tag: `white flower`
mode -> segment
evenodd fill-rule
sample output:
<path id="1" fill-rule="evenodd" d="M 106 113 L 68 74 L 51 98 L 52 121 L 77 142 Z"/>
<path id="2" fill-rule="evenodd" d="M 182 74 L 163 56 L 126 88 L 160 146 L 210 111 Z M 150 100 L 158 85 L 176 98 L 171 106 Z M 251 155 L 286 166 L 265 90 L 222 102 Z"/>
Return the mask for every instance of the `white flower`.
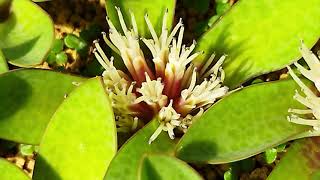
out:
<path id="1" fill-rule="evenodd" d="M 108 18 L 107 19 L 110 29 L 108 38 L 106 33 L 102 33 L 104 41 L 114 51 L 120 55 L 128 71 L 124 71 L 116 69 L 113 64 L 113 59 L 109 60 L 96 40 L 94 43 L 96 47 L 94 53 L 97 59 L 105 69 L 103 75 L 107 90 L 111 99 L 117 123 L 118 130 L 122 132 L 126 132 L 137 129 L 138 121 L 146 122 L 157 116 L 160 125 L 151 137 L 149 143 L 155 140 L 162 131 L 166 131 L 171 139 L 175 138 L 174 131 L 176 128 L 185 132 L 192 123 L 193 120 L 197 118 L 218 99 L 224 96 L 227 92 L 228 88 L 222 85 L 225 75 L 221 66 L 226 56 L 222 56 L 215 65 L 212 66 L 215 56 L 213 55 L 203 64 L 196 68 L 191 62 L 202 52 L 193 52 L 196 45 L 194 41 L 189 48 L 182 44 L 184 28 L 181 19 L 170 33 L 167 27 L 167 18 L 168 12 L 165 13 L 162 24 L 162 31 L 159 38 L 146 14 L 145 19 L 146 23 L 153 39 L 139 38 L 138 30 L 133 13 L 130 12 L 132 28 L 128 29 L 123 19 L 120 9 L 117 8 L 118 15 L 122 30 L 125 35 L 120 34 Z M 152 57 L 146 57 L 140 47 L 140 40 L 145 43 L 151 53 Z"/>
<path id="2" fill-rule="evenodd" d="M 301 88 L 303 93 L 305 94 L 305 98 L 296 91 L 294 98 L 295 99 L 308 108 L 309 109 L 289 109 L 289 112 L 294 113 L 287 117 L 289 121 L 298 124 L 313 126 L 314 130 L 319 130 L 320 126 L 320 98 L 305 85 L 293 71 L 288 65 L 289 73 L 296 82 Z M 307 63 L 310 69 L 310 70 L 305 69 L 305 68 L 296 62 L 294 64 L 297 68 L 305 77 L 314 82 L 317 89 L 320 90 L 320 63 L 318 58 L 307 48 L 302 41 L 300 51 L 304 59 Z M 309 114 L 313 114 L 313 119 L 307 119 L 297 115 L 306 115 Z"/>
<path id="3" fill-rule="evenodd" d="M 209 106 L 213 104 L 216 100 L 217 99 L 225 95 L 228 91 L 228 87 L 224 86 L 221 85 L 224 79 L 224 72 L 221 66 L 225 58 L 223 55 L 213 67 L 212 70 L 213 70 L 210 79 L 206 79 L 198 85 L 196 85 L 196 69 L 194 69 L 189 87 L 181 92 L 181 97 L 178 102 L 177 109 L 178 111 L 184 115 L 186 115 L 190 113 L 193 109 L 204 108 L 209 105 Z M 218 76 L 218 72 L 220 72 L 222 76 L 218 77 Z"/>
<path id="4" fill-rule="evenodd" d="M 161 109 L 159 112 L 159 121 L 160 125 L 159 126 L 153 135 L 151 136 L 149 140 L 149 144 L 156 139 L 159 134 L 160 134 L 162 130 L 165 131 L 167 131 L 170 138 L 173 139 L 174 139 L 174 131 L 173 133 L 174 128 L 180 126 L 181 123 L 180 118 L 180 114 L 178 114 L 172 106 L 173 100 L 170 100 L 170 102 L 168 106 L 166 107 L 161 108 Z"/>
<path id="5" fill-rule="evenodd" d="M 163 107 L 167 104 L 167 96 L 162 94 L 163 92 L 164 86 L 162 82 L 161 83 L 161 78 L 159 78 L 156 80 L 151 80 L 147 73 L 146 74 L 146 81 L 142 83 L 141 88 L 137 88 L 137 93 L 138 91 L 141 95 L 141 96 L 135 100 L 135 103 L 139 103 L 143 101 L 149 105 L 150 105 L 153 110 L 156 113 Z"/>

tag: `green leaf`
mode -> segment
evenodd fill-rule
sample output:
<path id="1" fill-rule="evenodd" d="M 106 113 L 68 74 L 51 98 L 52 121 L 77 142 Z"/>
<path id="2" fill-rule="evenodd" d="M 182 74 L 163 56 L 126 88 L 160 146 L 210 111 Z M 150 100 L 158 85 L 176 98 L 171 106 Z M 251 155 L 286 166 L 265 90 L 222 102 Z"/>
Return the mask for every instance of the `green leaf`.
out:
<path id="1" fill-rule="evenodd" d="M 310 137 L 320 136 L 320 131 L 316 131 L 312 130 L 311 131 L 307 131 L 303 133 L 297 134 L 297 135 L 290 138 L 290 140 L 301 139 L 301 138 Z"/>
<path id="2" fill-rule="evenodd" d="M 39 144 L 43 134 L 51 117 L 57 108 L 64 99 L 64 96 L 72 91 L 76 87 L 72 82 L 81 82 L 85 80 L 84 78 L 45 70 L 23 69 L 8 72 L 0 75 L 0 138 L 26 144 Z"/>
<path id="3" fill-rule="evenodd" d="M 271 149 L 267 149 L 264 153 L 263 156 L 266 163 L 269 164 L 273 163 L 275 161 L 277 157 L 277 149 L 275 148 L 269 148 Z"/>
<path id="4" fill-rule="evenodd" d="M 233 169 L 234 168 L 230 168 L 229 170 L 224 173 L 224 180 L 237 180 L 238 179 L 238 175 L 237 174 Z"/>
<path id="5" fill-rule="evenodd" d="M 86 47 L 87 45 L 85 41 L 73 34 L 69 34 L 64 38 L 64 42 L 67 47 L 73 49 L 80 50 Z"/>
<path id="6" fill-rule="evenodd" d="M 310 130 L 310 127 L 295 124 L 287 121 L 286 116 L 289 115 L 288 109 L 292 107 L 299 108 L 303 108 L 303 106 L 293 98 L 296 89 L 300 89 L 292 79 L 286 81 L 281 81 L 257 84 L 248 87 L 233 93 L 219 101 L 204 113 L 190 128 L 178 144 L 176 151 L 178 157 L 189 162 L 207 162 L 215 164 L 237 161 L 254 155 L 287 141 L 292 137 L 296 135 Z"/>
<path id="7" fill-rule="evenodd" d="M 182 161 L 170 156 L 160 155 L 156 155 L 152 154 L 154 155 L 147 155 L 142 161 L 140 175 L 140 180 L 200 180 L 202 179 L 200 175 L 186 163 Z"/>
<path id="8" fill-rule="evenodd" d="M 224 14 L 226 11 L 230 9 L 231 5 L 228 3 L 217 3 L 216 6 L 216 14 L 220 16 Z"/>
<path id="9" fill-rule="evenodd" d="M 276 148 L 277 150 L 277 152 L 284 152 L 286 147 L 286 143 L 280 145 Z"/>
<path id="10" fill-rule="evenodd" d="M 261 83 L 265 82 L 261 79 L 259 78 L 254 79 L 251 83 L 251 85 Z"/>
<path id="11" fill-rule="evenodd" d="M 56 62 L 56 53 L 55 53 L 51 51 L 51 53 L 50 51 L 47 57 L 46 62 L 51 65 L 55 64 Z"/>
<path id="12" fill-rule="evenodd" d="M 151 37 L 144 18 L 145 14 L 147 13 L 152 24 L 154 28 L 158 35 L 161 33 L 162 21 L 164 13 L 168 8 L 168 14 L 167 25 L 169 30 L 172 26 L 174 16 L 175 6 L 175 0 L 151 0 L 153 1 L 147 0 L 107 0 L 106 3 L 106 8 L 108 16 L 111 20 L 119 32 L 121 32 L 121 28 L 115 6 L 119 7 L 121 10 L 125 20 L 128 27 L 131 27 L 131 19 L 129 11 L 133 11 L 137 24 L 138 30 L 140 35 L 144 37 Z"/>
<path id="13" fill-rule="evenodd" d="M 320 5 L 319 0 L 292 0 L 288 1 L 270 0 L 241 0 L 233 6 L 231 10 L 206 33 L 199 39 L 197 49 L 206 52 L 193 61 L 197 66 L 214 52 L 218 55 L 227 54 L 228 56 L 224 65 L 224 69 L 226 73 L 226 78 L 225 83 L 231 87 L 235 87 L 247 80 L 256 76 L 280 69 L 302 57 L 298 49 L 300 45 L 300 40 L 303 39 L 309 48 L 316 43 L 320 35 Z"/>
<path id="14" fill-rule="evenodd" d="M 154 132 L 158 128 L 159 124 L 157 119 L 155 119 L 140 130 L 124 144 L 115 157 L 111 163 L 104 179 L 107 180 L 133 180 L 138 178 L 139 169 L 139 165 L 143 158 L 144 154 L 153 153 L 158 153 L 167 154 L 173 152 L 174 144 L 165 132 L 162 132 L 155 141 L 150 144 L 148 144 L 149 139 Z"/>
<path id="15" fill-rule="evenodd" d="M 198 22 L 195 28 L 194 27 L 194 32 L 196 36 L 199 36 L 205 32 L 218 20 L 220 16 L 216 15 L 213 16 L 206 20 Z"/>
<path id="16" fill-rule="evenodd" d="M 33 145 L 20 144 L 19 147 L 19 152 L 24 156 L 30 156 L 34 154 L 35 150 L 35 146 Z"/>
<path id="17" fill-rule="evenodd" d="M 48 14 L 35 4 L 28 0 L 13 0 L 12 2 L 11 13 L 9 17 L 6 21 L 0 23 L 0 47 L 3 51 L 4 54 L 10 63 L 18 66 L 27 67 L 39 64 L 44 60 L 44 58 L 50 49 L 52 45 L 54 38 L 54 30 L 53 23 L 51 19 Z"/>
<path id="18" fill-rule="evenodd" d="M 64 47 L 64 44 L 63 40 L 59 39 L 55 39 L 52 47 L 51 51 L 55 53 L 58 53 L 62 51 Z"/>
<path id="19" fill-rule="evenodd" d="M 208 19 L 208 27 L 212 27 L 212 25 L 222 16 L 216 15 L 213 16 Z"/>
<path id="20" fill-rule="evenodd" d="M 8 66 L 5 58 L 1 50 L 0 51 L 0 74 L 8 71 Z"/>
<path id="21" fill-rule="evenodd" d="M 68 61 L 68 57 L 65 52 L 61 52 L 57 54 L 56 57 L 56 62 L 58 65 L 62 65 L 66 63 Z"/>
<path id="22" fill-rule="evenodd" d="M 268 180 L 280 180 L 288 179 L 311 180 L 318 180 L 320 176 L 319 177 L 320 169 L 320 151 L 319 153 L 320 145 L 320 137 L 314 137 L 310 138 L 307 138 L 296 141 L 289 149 L 288 151 L 280 161 L 271 173 L 268 178 Z"/>
<path id="23" fill-rule="evenodd" d="M 117 150 L 116 127 L 112 108 L 100 77 L 87 81 L 74 90 L 64 102 L 60 106 L 55 113 L 50 122 L 40 145 L 40 150 L 36 160 L 34 179 L 56 180 L 57 179 L 103 179 L 104 176 L 110 162 Z"/>
<path id="24" fill-rule="evenodd" d="M 13 164 L 4 159 L 0 158 L 0 179 L 3 180 L 30 180 L 30 179 L 27 174 L 26 174 L 19 168 Z"/>

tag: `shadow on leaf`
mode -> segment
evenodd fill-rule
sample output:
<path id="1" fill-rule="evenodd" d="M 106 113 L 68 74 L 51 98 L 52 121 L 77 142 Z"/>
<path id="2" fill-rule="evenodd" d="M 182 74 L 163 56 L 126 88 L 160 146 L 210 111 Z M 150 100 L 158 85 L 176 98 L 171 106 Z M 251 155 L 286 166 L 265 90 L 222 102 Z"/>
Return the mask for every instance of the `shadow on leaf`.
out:
<path id="1" fill-rule="evenodd" d="M 178 157 L 183 160 L 188 161 L 186 162 L 191 162 L 195 159 L 197 159 L 198 162 L 204 162 L 208 161 L 208 159 L 214 158 L 216 154 L 216 145 L 213 143 L 206 141 L 195 141 L 183 147 L 180 147 L 180 149 L 178 149 L 177 156 Z"/>
<path id="2" fill-rule="evenodd" d="M 29 96 L 30 96 L 32 90 L 29 84 L 19 77 L 8 73 L 1 75 L 0 78 L 0 109 L 0 124 L 4 122 L 7 118 L 13 115 L 22 108 L 27 101 Z"/>
<path id="3" fill-rule="evenodd" d="M 13 60 L 18 59 L 22 57 L 31 51 L 32 49 L 40 38 L 40 36 L 37 36 L 16 46 L 7 48 L 3 48 L 4 56 L 11 60 Z"/>
<path id="4" fill-rule="evenodd" d="M 51 180 L 49 179 L 56 180 L 62 180 L 62 179 L 57 173 L 45 159 L 40 155 L 38 155 L 36 159 L 35 170 L 33 177 L 34 180 Z"/>

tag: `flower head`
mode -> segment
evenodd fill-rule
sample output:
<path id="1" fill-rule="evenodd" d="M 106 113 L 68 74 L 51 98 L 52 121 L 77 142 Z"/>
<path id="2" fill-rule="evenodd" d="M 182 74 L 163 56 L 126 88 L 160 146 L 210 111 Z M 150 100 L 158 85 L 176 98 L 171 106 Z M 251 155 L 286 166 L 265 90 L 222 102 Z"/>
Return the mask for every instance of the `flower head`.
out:
<path id="1" fill-rule="evenodd" d="M 106 33 L 102 33 L 104 41 L 112 50 L 120 55 L 126 67 L 126 70 L 116 69 L 113 64 L 113 58 L 108 58 L 99 45 L 98 41 L 94 41 L 95 47 L 94 53 L 97 59 L 105 69 L 103 76 L 107 91 L 111 100 L 116 118 L 118 130 L 125 132 L 131 131 L 138 127 L 138 121 L 146 122 L 157 116 L 160 124 L 158 128 L 150 138 L 149 143 L 155 140 L 162 131 L 167 131 L 170 138 L 174 139 L 174 129 L 179 129 L 185 132 L 192 123 L 192 121 L 198 117 L 218 99 L 225 95 L 229 91 L 227 87 L 222 85 L 225 75 L 221 66 L 226 56 L 222 56 L 214 66 L 213 63 L 215 56 L 213 55 L 203 64 L 196 68 L 191 62 L 202 52 L 198 52 L 192 53 L 196 45 L 195 40 L 190 47 L 182 44 L 184 27 L 181 19 L 170 33 L 167 27 L 167 11 L 164 15 L 162 25 L 162 31 L 160 36 L 157 35 L 147 15 L 145 15 L 145 20 L 152 37 L 151 39 L 139 37 L 137 25 L 135 19 L 134 14 L 130 11 L 132 28 L 129 29 L 126 25 L 121 12 L 119 8 L 117 8 L 118 15 L 123 34 L 119 32 L 108 18 L 107 19 L 110 29 L 108 38 Z M 145 56 L 140 46 L 141 41 L 146 45 L 151 53 L 151 57 Z"/>
<path id="2" fill-rule="evenodd" d="M 295 123 L 305 125 L 313 126 L 314 129 L 318 130 L 320 127 L 320 98 L 304 84 L 288 65 L 289 73 L 299 86 L 301 87 L 302 91 L 305 95 L 305 98 L 296 91 L 294 98 L 302 104 L 304 105 L 309 109 L 289 109 L 289 112 L 294 113 L 287 117 L 289 121 Z M 294 64 L 297 68 L 297 70 L 301 72 L 301 74 L 310 80 L 313 81 L 318 91 L 320 91 L 320 63 L 318 58 L 307 48 L 303 42 L 301 44 L 300 51 L 304 59 L 309 66 L 309 70 L 303 67 L 303 66 L 296 62 Z M 314 118 L 310 119 L 306 119 L 298 116 L 299 114 L 302 115 L 312 114 Z"/>

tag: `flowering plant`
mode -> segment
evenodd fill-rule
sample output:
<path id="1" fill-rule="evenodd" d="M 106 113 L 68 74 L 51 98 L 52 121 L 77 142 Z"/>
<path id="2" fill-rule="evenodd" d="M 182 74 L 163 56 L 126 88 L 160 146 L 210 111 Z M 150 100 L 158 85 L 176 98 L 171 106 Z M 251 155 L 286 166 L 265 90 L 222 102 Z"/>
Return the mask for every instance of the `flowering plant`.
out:
<path id="1" fill-rule="evenodd" d="M 173 28 L 172 33 L 168 32 L 167 21 L 168 11 L 165 12 L 163 19 L 161 35 L 158 37 L 147 15 L 144 17 L 153 39 L 139 38 L 138 34 L 138 30 L 134 15 L 131 12 L 132 29 L 128 30 L 119 7 L 117 11 L 124 35 L 120 34 L 112 23 L 110 19 L 106 19 L 110 27 L 109 34 L 110 42 L 104 32 L 102 37 L 108 45 L 120 55 L 130 75 L 116 69 L 113 64 L 113 58 L 109 60 L 96 40 L 94 43 L 96 48 L 94 51 L 96 58 L 105 69 L 103 76 L 106 87 L 107 93 L 111 99 L 118 127 L 118 132 L 128 132 L 136 129 L 140 120 L 148 121 L 157 115 L 160 124 L 156 131 L 150 138 L 149 143 L 155 140 L 162 130 L 167 131 L 170 138 L 174 140 L 174 134 L 173 130 L 178 127 L 185 132 L 195 118 L 201 116 L 204 110 L 208 108 L 219 98 L 227 94 L 228 88 L 222 85 L 225 75 L 221 66 L 226 56 L 222 56 L 215 65 L 211 65 L 215 56 L 213 55 L 204 63 L 197 67 L 191 63 L 201 52 L 192 53 L 195 47 L 195 42 L 189 47 L 182 45 L 182 41 L 184 29 L 181 18 L 177 25 Z M 148 62 L 139 44 L 139 39 L 141 39 L 149 49 L 152 55 L 152 62 Z M 155 64 L 151 69 L 148 64 Z M 175 37 L 179 30 L 179 36 Z"/>
<path id="2" fill-rule="evenodd" d="M 320 5 L 318 0 L 299 0 L 287 1 L 265 0 L 240 0 L 234 5 L 234 1 L 219 0 L 215 1 L 216 15 L 204 22 L 205 26 L 193 34 L 203 33 L 197 40 L 188 45 L 186 34 L 193 35 L 190 20 L 174 18 L 174 13 L 180 4 L 173 0 L 106 0 L 108 33 L 102 32 L 101 40 L 94 40 L 91 50 L 83 32 L 78 35 L 67 35 L 63 40 L 53 41 L 54 26 L 51 18 L 35 4 L 28 0 L 0 0 L 0 23 L 0 125 L 0 179 L 30 179 L 8 160 L 19 165 L 35 179 L 199 179 L 213 177 L 202 172 L 203 169 L 221 167 L 210 165 L 230 163 L 226 166 L 222 166 L 216 176 L 221 178 L 221 168 L 225 179 L 242 176 L 254 156 L 262 152 L 264 166 L 273 163 L 277 166 L 272 172 L 268 179 L 318 178 L 319 138 L 305 138 L 319 135 L 320 102 L 318 95 L 320 88 L 319 59 L 310 49 L 317 43 L 320 33 Z M 82 70 L 77 71 L 82 77 L 54 71 L 28 68 L 16 69 L 20 67 L 47 68 L 51 69 L 61 65 L 68 70 L 69 60 L 63 45 L 79 53 L 88 50 L 103 73 L 91 78 L 85 77 Z M 13 148 L 12 143 L 19 144 L 17 154 L 21 159 L 2 154 L 2 150 Z M 304 138 L 295 142 L 278 164 L 277 153 L 286 152 L 286 142 Z M 53 60 L 52 64 L 43 63 L 46 53 Z M 85 69 L 88 61 L 81 61 Z M 302 56 L 307 64 L 299 60 Z M 300 77 L 299 72 L 308 79 Z"/>

